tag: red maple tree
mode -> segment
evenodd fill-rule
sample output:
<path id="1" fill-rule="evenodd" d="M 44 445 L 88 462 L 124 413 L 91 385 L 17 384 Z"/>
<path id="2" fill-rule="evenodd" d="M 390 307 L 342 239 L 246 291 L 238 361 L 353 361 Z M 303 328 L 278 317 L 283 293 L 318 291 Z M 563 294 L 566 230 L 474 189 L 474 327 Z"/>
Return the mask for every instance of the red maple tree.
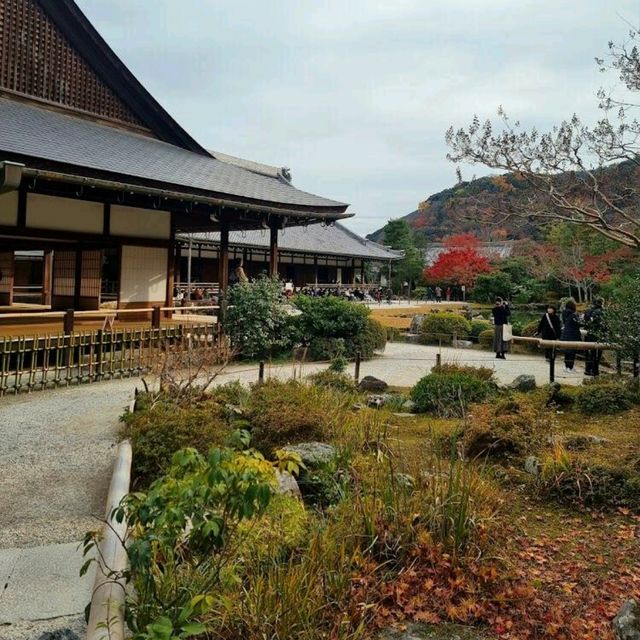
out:
<path id="1" fill-rule="evenodd" d="M 480 274 L 492 272 L 493 268 L 488 257 L 480 254 L 480 241 L 472 234 L 460 234 L 444 239 L 445 250 L 438 256 L 433 264 L 425 269 L 423 275 L 425 280 L 430 283 L 461 285 L 471 288 Z"/>

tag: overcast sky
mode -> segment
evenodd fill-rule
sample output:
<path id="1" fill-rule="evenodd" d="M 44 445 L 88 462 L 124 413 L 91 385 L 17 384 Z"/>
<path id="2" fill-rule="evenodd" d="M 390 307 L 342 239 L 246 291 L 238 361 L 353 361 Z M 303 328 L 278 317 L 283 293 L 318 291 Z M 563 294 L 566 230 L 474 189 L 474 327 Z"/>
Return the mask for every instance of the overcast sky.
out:
<path id="1" fill-rule="evenodd" d="M 592 60 L 605 53 L 608 40 L 624 40 L 629 23 L 640 24 L 640 0 L 324 0 L 78 0 L 79 5 L 123 61 L 170 113 L 205 147 L 291 169 L 296 187 L 347 202 L 356 216 L 348 225 L 363 235 L 416 208 L 418 202 L 455 182 L 455 167 L 446 160 L 445 132 L 449 125 L 466 126 L 474 112 L 483 117 L 494 115 L 499 104 L 524 123 L 544 127 L 577 112 L 590 122 L 597 116 L 595 92 L 599 85 L 615 86 L 617 78 L 600 74 Z M 466 177 L 484 174 L 481 167 L 464 171 Z"/>

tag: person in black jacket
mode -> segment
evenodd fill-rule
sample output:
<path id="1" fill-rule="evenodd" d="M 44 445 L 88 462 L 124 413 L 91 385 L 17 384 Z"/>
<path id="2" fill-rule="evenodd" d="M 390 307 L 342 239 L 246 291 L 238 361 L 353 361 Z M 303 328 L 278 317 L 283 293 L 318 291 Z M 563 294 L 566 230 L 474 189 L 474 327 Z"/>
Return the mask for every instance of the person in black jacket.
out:
<path id="1" fill-rule="evenodd" d="M 601 338 L 604 321 L 603 301 L 600 297 L 594 300 L 592 305 L 585 314 L 584 321 L 587 332 L 586 337 L 586 342 L 598 342 Z M 591 349 L 587 351 L 585 371 L 585 375 L 590 376 L 599 376 L 599 367 L 602 354 L 601 350 L 595 350 Z"/>
<path id="2" fill-rule="evenodd" d="M 508 348 L 508 342 L 504 340 L 504 325 L 508 324 L 511 312 L 507 303 L 502 298 L 498 297 L 492 310 L 492 314 L 494 323 L 494 340 L 493 344 L 494 350 L 498 359 L 505 359 L 505 353 Z"/>
<path id="3" fill-rule="evenodd" d="M 547 311 L 541 318 L 535 335 L 538 336 L 544 340 L 559 340 L 561 335 L 562 327 L 560 319 L 557 313 L 557 308 L 553 305 L 548 305 Z M 545 357 L 548 362 L 551 358 L 553 349 L 547 348 L 545 351 Z"/>
<path id="4" fill-rule="evenodd" d="M 565 305 L 562 316 L 563 322 L 563 327 L 560 340 L 570 342 L 575 342 L 582 341 L 582 337 L 580 329 L 581 325 L 577 310 L 575 301 L 570 298 Z M 576 356 L 576 349 L 564 349 L 565 372 L 569 373 L 573 372 Z"/>

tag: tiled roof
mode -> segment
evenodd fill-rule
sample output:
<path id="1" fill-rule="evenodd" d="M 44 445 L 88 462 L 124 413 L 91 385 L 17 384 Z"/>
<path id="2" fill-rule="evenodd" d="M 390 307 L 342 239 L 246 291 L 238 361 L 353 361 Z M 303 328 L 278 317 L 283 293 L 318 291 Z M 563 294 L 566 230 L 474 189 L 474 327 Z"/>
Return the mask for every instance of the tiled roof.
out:
<path id="1" fill-rule="evenodd" d="M 296 207 L 308 207 L 314 210 L 347 208 L 347 205 L 299 190 L 278 177 L 271 177 L 233 164 L 195 153 L 165 142 L 121 129 L 18 101 L 0 98 L 0 152 L 15 154 L 22 158 L 32 158 L 173 185 L 177 187 L 200 190 L 221 195 Z"/>
<path id="2" fill-rule="evenodd" d="M 362 238 L 339 223 L 332 226 L 324 226 L 317 224 L 300 227 L 289 227 L 279 233 L 278 243 L 280 250 L 305 253 L 335 255 L 351 257 L 384 260 L 395 260 L 401 257 L 398 253 L 388 249 L 372 241 Z M 243 233 L 236 231 L 230 232 L 229 242 L 231 246 L 264 248 L 269 249 L 269 231 L 252 230 Z M 219 244 L 220 236 L 216 231 L 190 234 L 182 234 L 177 237 L 185 243 L 191 237 L 194 243 Z"/>
<path id="3" fill-rule="evenodd" d="M 290 174 L 288 169 L 284 167 L 279 167 L 241 158 L 217 151 L 209 151 L 215 158 L 221 161 L 232 165 L 237 166 L 252 172 L 269 177 L 281 179 L 289 183 L 291 182 Z"/>

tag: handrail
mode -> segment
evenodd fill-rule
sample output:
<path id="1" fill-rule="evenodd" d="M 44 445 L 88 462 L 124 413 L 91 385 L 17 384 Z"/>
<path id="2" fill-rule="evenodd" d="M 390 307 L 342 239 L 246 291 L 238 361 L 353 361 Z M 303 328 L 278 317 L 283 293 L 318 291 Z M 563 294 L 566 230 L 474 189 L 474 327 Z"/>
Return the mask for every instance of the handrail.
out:
<path id="1" fill-rule="evenodd" d="M 578 341 L 547 340 L 539 338 L 523 336 L 513 336 L 514 341 L 531 343 L 536 344 L 542 348 L 560 348 L 578 350 L 606 350 L 615 349 L 615 346 L 606 343 Z"/>
<path id="2" fill-rule="evenodd" d="M 125 640 L 125 630 L 124 609 L 125 603 L 125 585 L 123 580 L 114 580 L 114 575 L 121 575 L 126 568 L 128 559 L 124 544 L 128 525 L 126 521 L 118 523 L 113 517 L 113 512 L 129 491 L 132 459 L 132 448 L 129 441 L 123 441 L 118 447 L 116 460 L 108 494 L 105 521 L 102 538 L 99 544 L 99 554 L 96 564 L 96 576 L 91 600 L 90 613 L 87 628 L 87 640 Z"/>

